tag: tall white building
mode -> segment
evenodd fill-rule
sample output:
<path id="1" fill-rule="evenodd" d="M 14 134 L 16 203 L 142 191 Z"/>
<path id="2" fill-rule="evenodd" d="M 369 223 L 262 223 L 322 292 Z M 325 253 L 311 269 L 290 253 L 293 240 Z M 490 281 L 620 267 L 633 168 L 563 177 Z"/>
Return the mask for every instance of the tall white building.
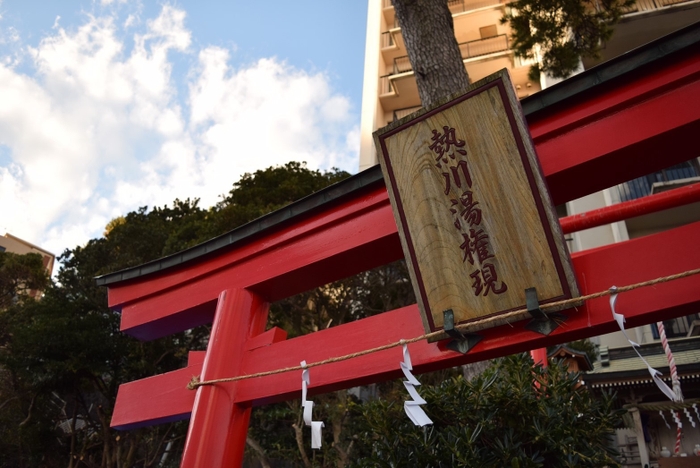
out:
<path id="1" fill-rule="evenodd" d="M 420 103 L 416 83 L 391 0 L 368 0 L 368 8 L 361 123 L 360 172 L 378 163 L 372 139 L 373 131 L 420 108 Z M 510 26 L 499 21 L 509 7 L 510 0 L 447 0 L 453 16 L 455 34 L 466 69 L 473 83 L 503 68 L 508 69 L 518 95 L 522 99 L 553 84 L 554 80 L 542 75 L 538 83 L 529 80 L 527 75 L 532 62 L 516 57 L 510 47 Z M 613 37 L 603 48 L 600 60 L 583 60 L 583 70 L 700 20 L 700 0 L 638 0 L 617 25 Z"/>
<path id="2" fill-rule="evenodd" d="M 414 76 L 393 7 L 390 0 L 369 0 L 362 107 L 360 165 L 361 171 L 378 163 L 372 140 L 373 131 L 420 108 L 420 101 Z M 524 97 L 541 89 L 539 83 L 529 81 L 527 75 L 530 64 L 516 57 L 510 48 L 508 24 L 499 24 L 508 4 L 502 0 L 450 0 L 448 4 L 453 15 L 455 33 L 466 69 L 472 81 L 476 81 L 504 68 L 509 69 L 519 97 Z"/>

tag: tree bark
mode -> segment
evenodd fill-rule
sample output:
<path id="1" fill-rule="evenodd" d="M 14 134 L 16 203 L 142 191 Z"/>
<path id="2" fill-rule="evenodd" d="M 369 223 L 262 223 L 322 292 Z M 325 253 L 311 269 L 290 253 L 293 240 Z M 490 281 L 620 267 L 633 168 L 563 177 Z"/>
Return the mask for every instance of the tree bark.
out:
<path id="1" fill-rule="evenodd" d="M 254 439 L 247 435 L 246 441 L 247 445 L 251 447 L 258 455 L 258 461 L 260 461 L 262 468 L 271 468 L 268 458 L 264 450 L 260 444 Z"/>
<path id="2" fill-rule="evenodd" d="M 462 373 L 465 380 L 470 381 L 477 377 L 490 367 L 492 361 L 480 361 L 468 364 L 462 365 Z"/>
<path id="3" fill-rule="evenodd" d="M 427 108 L 438 102 L 464 90 L 469 86 L 469 79 L 454 32 L 454 23 L 446 0 L 392 0 L 410 61 L 414 71 L 422 107 Z M 470 380 L 479 375 L 490 366 L 490 360 L 462 366 L 465 379 Z"/>
<path id="4" fill-rule="evenodd" d="M 443 99 L 466 88 L 469 84 L 469 78 L 462 60 L 461 53 L 454 34 L 454 26 L 451 13 L 447 5 L 447 0 L 392 0 L 410 62 L 413 68 L 422 105 L 426 108 Z"/>
<path id="5" fill-rule="evenodd" d="M 293 429 L 295 433 L 295 437 L 300 454 L 305 467 L 311 468 L 311 463 L 306 453 L 303 440 L 303 423 L 299 422 L 292 425 Z"/>
<path id="6" fill-rule="evenodd" d="M 38 394 L 35 394 L 32 398 L 31 402 L 30 403 L 26 418 L 21 422 L 19 423 L 19 427 L 21 427 L 27 424 L 31 420 L 33 408 Z"/>

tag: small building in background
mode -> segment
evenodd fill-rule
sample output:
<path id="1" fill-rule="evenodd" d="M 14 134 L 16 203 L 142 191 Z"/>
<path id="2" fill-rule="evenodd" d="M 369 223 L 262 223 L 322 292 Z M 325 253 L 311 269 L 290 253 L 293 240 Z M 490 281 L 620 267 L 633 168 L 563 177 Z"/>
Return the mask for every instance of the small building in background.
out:
<path id="1" fill-rule="evenodd" d="M 677 439 L 677 426 L 674 416 L 675 412 L 682 424 L 680 452 L 687 455 L 688 463 L 697 463 L 689 466 L 700 466 L 700 457 L 694 454 L 700 440 L 700 336 L 692 332 L 697 328 L 691 326 L 682 337 L 678 334 L 669 340 L 684 398 L 684 402 L 672 402 L 661 392 L 654 382 L 645 363 L 630 345 L 611 348 L 601 346 L 599 360 L 595 363 L 593 371 L 584 376 L 587 387 L 596 394 L 604 390 L 616 392 L 618 404 L 628 410 L 624 426 L 616 431 L 616 441 L 622 457 L 623 467 L 657 467 L 672 466 L 663 459 L 669 452 L 673 453 Z M 671 386 L 669 364 L 661 342 L 657 340 L 651 340 L 640 345 L 638 350 L 651 367 L 661 372 L 666 383 Z M 691 316 L 674 319 L 665 322 L 697 322 L 697 313 Z M 665 326 L 668 334 L 673 334 L 674 326 Z M 647 327 L 655 330 L 655 324 Z M 664 447 L 668 452 L 664 454 Z"/>
<path id="2" fill-rule="evenodd" d="M 30 253 L 38 254 L 42 257 L 43 265 L 48 276 L 52 276 L 55 259 L 55 255 L 52 253 L 44 249 L 29 242 L 7 233 L 3 236 L 0 236 L 0 252 L 7 252 L 22 255 Z M 31 296 L 37 298 L 41 291 L 32 291 Z"/>
<path id="3" fill-rule="evenodd" d="M 553 360 L 555 359 L 564 361 L 564 363 L 571 372 L 584 372 L 593 370 L 593 365 L 589 357 L 585 352 L 573 349 L 565 345 L 557 345 L 555 348 L 548 352 L 548 359 Z"/>

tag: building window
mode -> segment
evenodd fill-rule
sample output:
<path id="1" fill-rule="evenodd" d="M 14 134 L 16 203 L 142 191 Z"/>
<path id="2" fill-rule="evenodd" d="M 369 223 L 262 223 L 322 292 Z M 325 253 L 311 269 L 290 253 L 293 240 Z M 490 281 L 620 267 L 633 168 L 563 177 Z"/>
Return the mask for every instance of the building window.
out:
<path id="1" fill-rule="evenodd" d="M 497 36 L 498 34 L 497 29 L 497 25 L 493 24 L 495 25 L 491 25 L 479 28 L 480 34 L 481 39 L 485 39 Z"/>
<path id="2" fill-rule="evenodd" d="M 694 179 L 700 176 L 700 168 L 697 159 L 692 159 L 657 172 L 629 181 L 618 186 L 620 201 L 628 201 L 644 197 L 663 190 L 682 186 L 684 184 L 676 185 L 672 184 L 673 181 L 681 181 L 685 179 L 691 179 L 685 182 L 690 183 L 695 181 Z"/>
<path id="3" fill-rule="evenodd" d="M 667 338 L 676 338 L 688 336 L 690 325 L 696 320 L 700 318 L 699 314 L 693 314 L 686 316 L 673 319 L 665 320 L 663 322 L 664 327 Z M 659 331 L 656 323 L 651 324 L 651 329 L 654 339 L 659 339 L 660 337 Z"/>

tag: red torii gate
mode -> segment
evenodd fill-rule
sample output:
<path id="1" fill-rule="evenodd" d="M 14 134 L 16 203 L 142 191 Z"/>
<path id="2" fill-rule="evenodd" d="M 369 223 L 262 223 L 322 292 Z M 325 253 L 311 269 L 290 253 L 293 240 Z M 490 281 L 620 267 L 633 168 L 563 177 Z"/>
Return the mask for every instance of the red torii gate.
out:
<path id="1" fill-rule="evenodd" d="M 184 369 L 121 385 L 111 426 L 126 429 L 191 418 L 182 467 L 238 466 L 242 461 L 251 406 L 300 397 L 300 374 L 292 372 L 187 390 L 186 385 L 194 374 L 205 380 L 243 375 L 299 365 L 300 361 L 315 362 L 422 335 L 424 330 L 416 305 L 289 340 L 281 329 L 266 330 L 268 303 L 403 258 L 397 231 L 380 171 L 377 166 L 218 238 L 164 259 L 98 278 L 97 283 L 109 287 L 109 307 L 122 312 L 121 331 L 146 341 L 214 321 L 207 352 L 192 352 Z M 526 99 L 522 104 L 553 200 L 559 204 L 698 156 L 697 136 L 700 132 L 700 25 L 696 24 Z M 572 255 L 582 295 L 700 267 L 700 221 L 661 233 Z M 411 344 L 411 356 L 417 373 L 473 362 L 614 331 L 616 326 L 605 298 L 592 300 L 568 314 L 567 324 L 546 337 L 525 329 L 523 322 L 482 331 L 483 339 L 466 356 L 446 349 L 444 342 Z M 700 277 L 696 276 L 626 293 L 618 304 L 630 327 L 696 312 L 700 306 Z M 314 368 L 310 395 L 399 377 L 400 352 L 393 349 Z M 700 200 L 698 185 L 685 189 L 680 196 L 664 194 L 663 205 Z M 615 217 L 613 206 L 595 218 L 601 224 Z M 629 202 L 625 210 L 638 210 L 649 202 Z M 575 221 L 581 229 L 581 218 L 561 220 L 565 231 Z"/>

